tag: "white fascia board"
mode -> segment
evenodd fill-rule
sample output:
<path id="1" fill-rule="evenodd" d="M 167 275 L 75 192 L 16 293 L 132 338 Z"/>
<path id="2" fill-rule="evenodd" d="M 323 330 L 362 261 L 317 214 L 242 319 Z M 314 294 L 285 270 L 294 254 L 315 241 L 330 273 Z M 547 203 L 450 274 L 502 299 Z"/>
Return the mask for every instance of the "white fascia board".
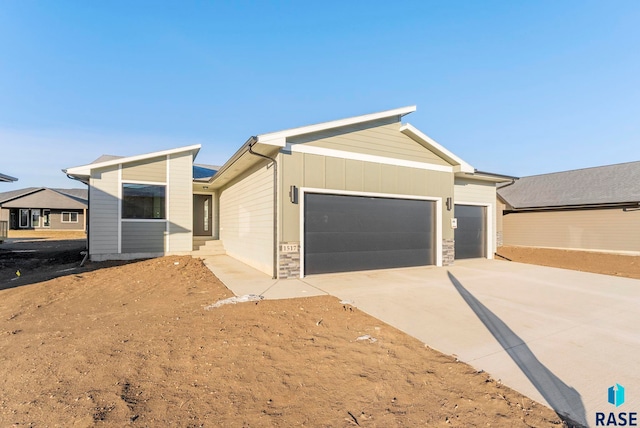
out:
<path id="1" fill-rule="evenodd" d="M 498 176 L 494 176 L 485 174 L 478 174 L 466 172 L 459 171 L 455 171 L 455 177 L 459 178 L 463 178 L 480 181 L 499 183 L 504 183 L 513 181 L 513 179 Z"/>
<path id="2" fill-rule="evenodd" d="M 89 176 L 92 170 L 100 168 L 143 160 L 156 157 L 161 157 L 170 155 L 189 151 L 193 152 L 194 160 L 202 146 L 199 144 L 194 145 L 171 149 L 139 155 L 115 159 L 103 162 L 74 167 L 63 170 L 66 174 L 76 176 Z"/>
<path id="3" fill-rule="evenodd" d="M 365 122 L 381 119 L 394 116 L 402 116 L 416 111 L 416 105 L 406 107 L 353 117 L 306 126 L 260 135 L 257 136 L 258 142 L 281 147 L 285 147 L 286 142 L 286 138 L 294 136 L 302 135 Z"/>
<path id="4" fill-rule="evenodd" d="M 365 154 L 347 151 L 311 146 L 304 144 L 288 144 L 286 147 L 292 152 L 311 154 L 329 157 L 354 160 L 390 165 L 414 168 L 428 170 L 443 172 L 453 172 L 453 168 L 449 166 L 440 165 L 381 156 Z"/>
<path id="5" fill-rule="evenodd" d="M 456 164 L 459 172 L 471 173 L 475 172 L 475 168 L 454 154 L 418 129 L 407 123 L 400 128 L 400 131 L 404 134 L 424 145 L 449 162 Z"/>

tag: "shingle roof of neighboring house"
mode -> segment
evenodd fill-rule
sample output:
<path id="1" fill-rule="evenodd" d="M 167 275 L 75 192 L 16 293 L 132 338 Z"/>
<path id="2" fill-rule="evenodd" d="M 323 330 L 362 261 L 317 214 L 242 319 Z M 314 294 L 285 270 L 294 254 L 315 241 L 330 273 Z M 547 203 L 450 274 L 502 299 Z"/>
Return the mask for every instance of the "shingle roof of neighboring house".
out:
<path id="1" fill-rule="evenodd" d="M 18 179 L 14 177 L 0 173 L 0 182 L 10 182 L 17 181 Z"/>
<path id="2" fill-rule="evenodd" d="M 525 177 L 521 178 L 513 183 L 498 188 L 498 193 L 501 198 L 515 209 L 577 206 L 634 203 L 640 202 L 640 161 L 632 162 Z"/>
<path id="3" fill-rule="evenodd" d="M 87 189 L 51 189 L 43 187 L 31 187 L 13 191 L 0 193 L 0 205 L 7 208 L 49 208 L 62 209 L 69 208 L 80 209 L 87 208 Z"/>
<path id="4" fill-rule="evenodd" d="M 31 187 L 27 188 L 10 191 L 0 193 L 0 204 L 7 201 L 23 196 L 38 190 L 43 189 L 40 187 Z"/>

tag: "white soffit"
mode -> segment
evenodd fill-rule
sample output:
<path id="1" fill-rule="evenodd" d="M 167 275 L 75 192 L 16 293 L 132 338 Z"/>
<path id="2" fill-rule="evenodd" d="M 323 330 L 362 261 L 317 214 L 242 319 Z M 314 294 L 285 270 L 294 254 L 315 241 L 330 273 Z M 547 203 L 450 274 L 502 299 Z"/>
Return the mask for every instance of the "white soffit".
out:
<path id="1" fill-rule="evenodd" d="M 417 141 L 435 153 L 451 163 L 459 166 L 458 168 L 454 168 L 454 172 L 475 173 L 475 168 L 454 154 L 431 138 L 416 128 L 409 124 L 405 124 L 399 129 L 402 133 Z"/>

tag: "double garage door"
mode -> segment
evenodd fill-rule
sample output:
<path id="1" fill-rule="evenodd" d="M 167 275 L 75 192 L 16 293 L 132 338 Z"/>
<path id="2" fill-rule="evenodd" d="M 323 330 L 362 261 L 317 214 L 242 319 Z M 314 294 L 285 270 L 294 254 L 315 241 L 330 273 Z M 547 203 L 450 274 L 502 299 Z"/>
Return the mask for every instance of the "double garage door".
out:
<path id="1" fill-rule="evenodd" d="M 428 265 L 433 265 L 436 261 L 435 239 L 436 235 L 435 218 L 435 202 L 422 200 L 403 199 L 306 193 L 304 197 L 304 264 L 305 274 L 314 274 Z"/>

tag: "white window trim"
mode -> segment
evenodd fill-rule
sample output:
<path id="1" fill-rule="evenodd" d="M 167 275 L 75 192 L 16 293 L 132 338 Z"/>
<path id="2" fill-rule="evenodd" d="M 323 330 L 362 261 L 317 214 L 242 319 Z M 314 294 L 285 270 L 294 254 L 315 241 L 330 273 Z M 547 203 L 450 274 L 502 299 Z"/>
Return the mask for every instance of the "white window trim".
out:
<path id="1" fill-rule="evenodd" d="M 131 184 L 152 185 L 162 185 L 167 186 L 168 184 L 168 180 L 166 181 L 150 181 L 132 180 L 126 179 L 128 180 L 121 180 L 121 184 Z"/>
<path id="2" fill-rule="evenodd" d="M 78 223 L 79 221 L 79 213 L 77 212 L 68 211 L 64 211 L 62 212 L 61 213 L 61 223 L 64 223 L 68 224 L 73 223 Z M 64 218 L 64 214 L 69 214 L 69 221 L 65 221 Z M 75 221 L 71 221 L 72 215 L 73 214 L 77 215 L 76 216 L 76 220 Z"/>
<path id="3" fill-rule="evenodd" d="M 41 209 L 30 209 L 30 217 L 31 227 L 34 228 L 40 228 L 41 226 L 41 213 L 42 213 Z M 36 212 L 38 213 L 38 219 L 37 224 L 34 225 L 33 217 Z"/>
<path id="4" fill-rule="evenodd" d="M 51 226 L 51 209 L 42 209 L 42 227 L 45 228 L 50 228 Z M 45 216 L 45 212 L 46 210 L 49 214 L 49 225 L 45 225 L 45 221 L 44 220 Z"/>
<path id="5" fill-rule="evenodd" d="M 31 217 L 30 210 L 28 209 L 19 209 L 18 217 L 19 215 L 18 222 L 19 228 L 30 228 L 31 226 Z M 25 225 L 22 224 L 22 214 L 25 210 L 27 213 L 27 224 Z"/>
<path id="6" fill-rule="evenodd" d="M 300 237 L 300 244 L 299 248 L 300 254 L 300 278 L 304 278 L 304 215 L 305 211 L 304 202 L 306 193 L 311 193 L 330 194 L 346 196 L 356 196 L 373 197 L 397 199 L 408 199 L 415 200 L 436 201 L 436 266 L 441 267 L 443 262 L 442 243 L 442 197 L 431 197 L 414 195 L 368 192 L 338 190 L 302 187 L 299 189 L 300 221 L 300 227 L 299 231 Z"/>
<path id="7" fill-rule="evenodd" d="M 470 202 L 454 200 L 454 215 L 455 213 L 455 205 L 460 205 L 479 206 L 486 207 L 487 214 L 486 219 L 487 224 L 486 225 L 486 249 L 487 259 L 493 259 L 494 257 L 493 245 L 494 239 L 494 204 L 490 203 L 474 202 Z M 455 247 L 455 241 L 454 244 Z"/>
<path id="8" fill-rule="evenodd" d="M 160 221 L 169 222 L 169 187 L 167 183 L 161 182 L 149 182 L 126 180 L 122 181 L 120 178 L 119 191 L 119 199 L 118 197 L 119 205 L 119 215 L 120 221 L 154 221 L 158 222 Z M 123 186 L 126 184 L 140 184 L 144 185 L 165 186 L 165 219 L 134 219 L 122 218 Z M 166 232 L 168 235 L 168 224 Z M 120 249 L 120 242 L 119 245 L 119 252 L 121 252 Z"/>

